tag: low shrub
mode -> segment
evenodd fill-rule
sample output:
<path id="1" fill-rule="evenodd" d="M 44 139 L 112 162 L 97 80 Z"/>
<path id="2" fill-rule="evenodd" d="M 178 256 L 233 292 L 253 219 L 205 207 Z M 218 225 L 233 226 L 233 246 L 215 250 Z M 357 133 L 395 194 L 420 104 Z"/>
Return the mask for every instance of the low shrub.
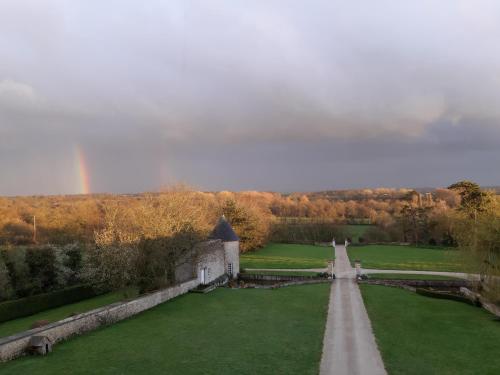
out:
<path id="1" fill-rule="evenodd" d="M 96 296 L 105 292 L 102 288 L 95 288 L 89 285 L 81 285 L 53 292 L 35 295 L 15 300 L 0 303 L 0 322 L 3 322 L 14 319 L 29 316 L 42 311 L 68 304 L 73 303 Z"/>

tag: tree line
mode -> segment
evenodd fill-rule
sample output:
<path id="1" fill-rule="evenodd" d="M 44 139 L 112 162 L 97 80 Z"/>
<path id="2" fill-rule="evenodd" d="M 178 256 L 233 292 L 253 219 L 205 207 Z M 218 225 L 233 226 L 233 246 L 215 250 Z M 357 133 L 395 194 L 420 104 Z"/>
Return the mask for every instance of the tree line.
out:
<path id="1" fill-rule="evenodd" d="M 457 246 L 469 254 L 473 254 L 481 273 L 489 276 L 498 270 L 498 201 L 495 195 L 481 190 L 478 185 L 466 180 L 448 187 L 423 194 L 414 190 L 392 189 L 370 189 L 339 192 L 282 194 L 267 192 L 203 192 L 177 187 L 153 194 L 30 197 L 0 197 L 0 299 L 16 298 L 90 282 L 118 288 L 128 285 L 137 285 L 145 291 L 174 283 L 176 265 L 189 259 L 190 250 L 194 244 L 206 238 L 220 215 L 226 216 L 241 239 L 241 252 L 250 251 L 263 246 L 270 239 L 295 242 L 324 241 L 348 236 L 341 226 L 355 219 L 371 222 L 370 229 L 360 238 L 360 242 L 402 242 L 421 245 Z M 288 223 L 289 218 L 299 221 L 300 225 Z"/>
<path id="2" fill-rule="evenodd" d="M 0 301 L 48 292 L 83 284 L 90 284 L 116 290 L 131 285 L 138 286 L 141 292 L 157 289 L 176 283 L 175 270 L 183 262 L 192 262 L 194 245 L 207 239 L 217 219 L 224 214 L 240 236 L 242 252 L 265 245 L 272 215 L 265 206 L 248 196 L 226 192 L 214 194 L 193 191 L 180 186 L 158 194 L 147 194 L 132 196 L 60 197 L 7 198 L 8 205 L 2 207 L 8 215 L 3 216 L 3 244 L 0 248 Z M 32 216 L 37 217 L 38 227 L 36 231 L 29 221 Z M 16 225 L 25 228 L 21 231 L 11 232 Z"/>
<path id="3" fill-rule="evenodd" d="M 334 192 L 285 194 L 253 191 L 236 193 L 230 192 L 199 192 L 199 199 L 217 215 L 222 201 L 233 200 L 252 216 L 260 216 L 260 221 L 278 218 L 306 218 L 339 224 L 360 222 L 379 226 L 388 229 L 400 218 L 400 225 L 409 227 L 410 221 L 423 221 L 424 216 L 432 221 L 458 206 L 460 199 L 458 193 L 449 189 L 436 189 L 430 194 L 431 202 L 426 197 L 420 207 L 425 206 L 425 210 L 418 212 L 408 209 L 417 207 L 419 193 L 406 189 L 388 189 L 384 188 Z M 153 197 L 159 199 L 172 193 L 168 191 L 154 194 L 120 195 L 61 196 L 17 197 L 0 197 L 0 244 L 24 245 L 39 244 L 64 244 L 72 242 L 94 242 L 94 233 L 104 227 L 108 208 L 117 205 L 139 206 Z M 400 231 L 410 231 L 406 227 Z M 254 246 L 249 244 L 248 249 Z"/>

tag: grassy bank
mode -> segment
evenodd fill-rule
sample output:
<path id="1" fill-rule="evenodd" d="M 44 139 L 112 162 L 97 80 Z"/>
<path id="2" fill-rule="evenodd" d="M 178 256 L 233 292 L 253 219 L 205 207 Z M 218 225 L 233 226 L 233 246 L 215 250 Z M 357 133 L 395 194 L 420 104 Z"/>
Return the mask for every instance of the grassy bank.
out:
<path id="1" fill-rule="evenodd" d="M 450 271 L 461 272 L 459 253 L 454 250 L 424 248 L 407 246 L 389 245 L 368 245 L 366 246 L 353 246 L 348 248 L 348 255 L 352 264 L 356 259 L 361 260 L 363 268 L 380 269 L 419 270 L 434 271 Z"/>
<path id="2" fill-rule="evenodd" d="M 459 302 L 425 297 L 402 289 L 371 285 L 360 285 L 367 310 L 370 317 L 379 348 L 382 354 L 386 368 L 391 375 L 403 374 L 408 375 L 434 374 L 447 375 L 475 374 L 490 375 L 498 374 L 500 366 L 500 357 L 498 353 L 500 346 L 500 322 L 494 320 L 492 315 L 481 309 Z"/>
<path id="3" fill-rule="evenodd" d="M 188 294 L 158 306 L 133 318 L 57 345 L 53 353 L 46 357 L 27 357 L 0 365 L 0 374 L 139 374 L 257 374 L 318 374 L 322 348 L 322 341 L 327 311 L 329 285 L 321 284 L 290 287 L 273 290 L 251 289 L 218 289 L 208 294 Z"/>
<path id="4" fill-rule="evenodd" d="M 75 303 L 44 311 L 27 317 L 11 320 L 0 324 L 0 337 L 8 336 L 22 331 L 29 330 L 34 322 L 41 320 L 45 320 L 49 322 L 53 322 L 64 319 L 72 315 L 89 311 L 124 299 L 124 291 L 117 291 L 88 299 Z M 127 294 L 130 297 L 137 294 L 137 291 L 130 289 Z"/>
<path id="5" fill-rule="evenodd" d="M 285 244 L 270 244 L 265 247 L 254 252 L 242 254 L 240 260 L 240 266 L 243 268 L 291 268 L 295 269 L 314 268 L 326 268 L 328 260 L 333 259 L 334 252 L 332 247 L 325 247 L 309 245 Z"/>

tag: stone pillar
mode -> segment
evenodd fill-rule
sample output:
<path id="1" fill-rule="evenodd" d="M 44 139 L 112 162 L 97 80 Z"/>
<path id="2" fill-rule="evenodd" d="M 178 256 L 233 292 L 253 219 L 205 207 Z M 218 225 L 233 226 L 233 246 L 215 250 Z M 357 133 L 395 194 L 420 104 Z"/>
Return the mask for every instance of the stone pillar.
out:
<path id="1" fill-rule="evenodd" d="M 330 276 L 333 275 L 334 269 L 334 262 L 335 261 L 331 260 L 329 261 L 328 262 L 328 271 L 327 271 Z"/>
<path id="2" fill-rule="evenodd" d="M 355 260 L 354 264 L 355 266 L 356 273 L 356 277 L 359 278 L 361 277 L 361 261 L 359 260 Z"/>

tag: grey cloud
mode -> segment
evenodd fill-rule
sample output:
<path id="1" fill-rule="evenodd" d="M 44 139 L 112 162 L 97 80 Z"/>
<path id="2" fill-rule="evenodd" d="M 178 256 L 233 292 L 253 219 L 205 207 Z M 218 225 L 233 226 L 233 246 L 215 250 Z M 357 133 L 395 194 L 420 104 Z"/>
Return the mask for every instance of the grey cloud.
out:
<path id="1" fill-rule="evenodd" d="M 497 41 L 500 30 L 500 5 L 494 1 L 415 1 L 407 2 L 381 1 L 249 1 L 245 2 L 153 1 L 142 4 L 132 1 L 22 1 L 4 1 L 0 6 L 0 170 L 3 181 L 0 193 L 72 192 L 67 176 L 74 176 L 73 146 L 80 145 L 89 155 L 93 191 L 131 191 L 151 189 L 173 180 L 185 180 L 201 187 L 242 189 L 255 187 L 292 190 L 296 178 L 297 189 L 319 189 L 336 185 L 337 176 L 345 176 L 341 186 L 382 184 L 447 184 L 454 177 L 467 177 L 469 165 L 485 164 L 485 169 L 475 168 L 474 175 L 480 182 L 497 183 L 490 170 L 499 156 L 500 48 Z M 432 156 L 441 174 L 428 169 L 417 182 L 412 169 Z M 223 172 L 241 170 L 230 179 Z M 38 186 L 33 176 L 45 176 Z"/>

